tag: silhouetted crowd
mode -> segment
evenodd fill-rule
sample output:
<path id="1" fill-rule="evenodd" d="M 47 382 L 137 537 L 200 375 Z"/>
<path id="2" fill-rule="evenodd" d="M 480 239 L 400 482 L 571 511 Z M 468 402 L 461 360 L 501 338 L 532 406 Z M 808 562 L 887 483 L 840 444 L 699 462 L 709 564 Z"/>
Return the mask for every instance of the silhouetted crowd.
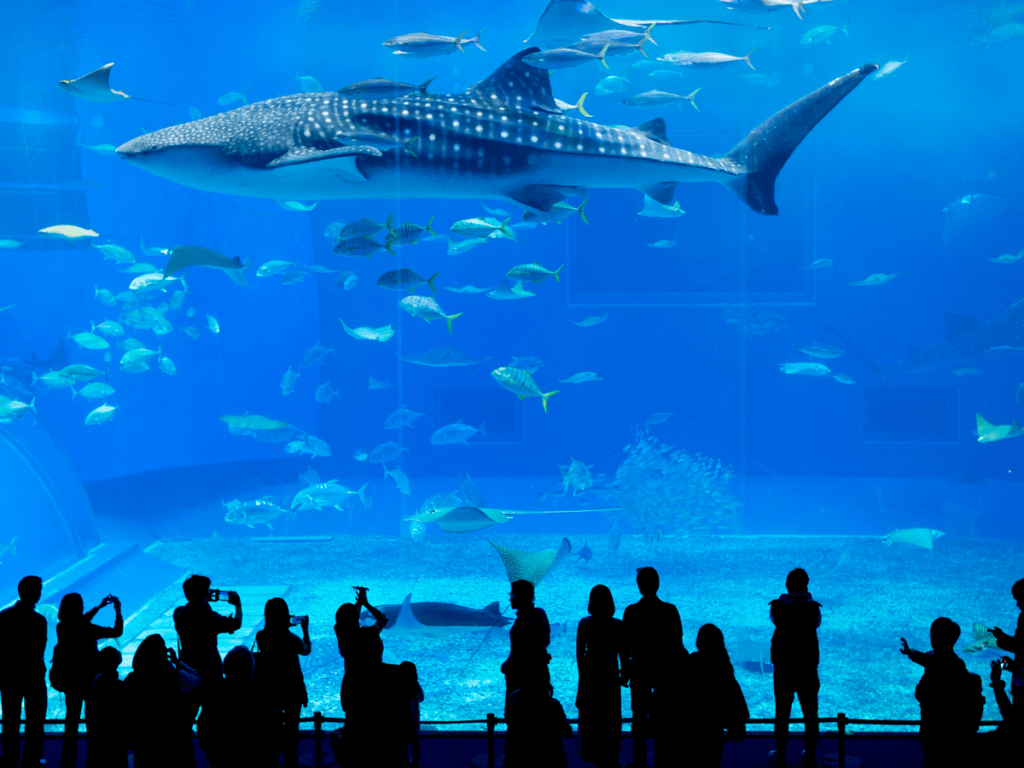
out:
<path id="1" fill-rule="evenodd" d="M 121 652 L 98 642 L 124 633 L 120 600 L 111 594 L 87 612 L 80 594 L 68 593 L 61 601 L 49 674 L 50 686 L 64 695 L 67 708 L 61 766 L 75 766 L 83 704 L 87 723 L 87 766 L 128 767 L 130 749 L 137 768 L 194 766 L 193 723 L 210 766 L 297 766 L 300 714 L 308 700 L 299 657 L 311 654 L 308 616 L 293 616 L 282 597 L 266 601 L 263 624 L 251 646 L 235 645 L 222 659 L 217 639 L 242 627 L 242 606 L 238 593 L 212 589 L 210 578 L 193 574 L 183 583 L 186 603 L 172 613 L 177 647 L 168 647 L 162 634 L 147 635 L 135 652 L 130 673 L 120 680 Z M 720 766 L 725 743 L 743 741 L 749 712 L 727 651 L 723 632 L 712 623 L 699 628 L 693 653 L 684 647 L 681 618 L 675 606 L 658 598 L 659 576 L 654 568 L 636 569 L 640 598 L 617 619 L 611 590 L 595 585 L 576 634 L 578 757 L 599 766 L 618 766 L 622 734 L 621 686 L 630 689 L 632 766 L 648 765 L 647 739 L 654 739 L 654 766 Z M 902 637 L 900 652 L 925 669 L 915 691 L 921 712 L 920 742 L 926 767 L 1024 765 L 1021 735 L 1024 671 L 1018 662 L 1024 646 L 1024 578 L 1010 590 L 1021 612 L 1014 635 L 992 628 L 997 647 L 1015 655 L 992 661 L 989 679 L 1002 719 L 996 730 L 978 734 L 985 700 L 981 676 L 970 673 L 954 649 L 961 627 L 944 616 L 931 623 L 931 651 L 914 650 Z M 414 663 L 385 664 L 381 634 L 389 619 L 367 601 L 367 588 L 356 587 L 356 601 L 337 608 L 334 629 L 344 666 L 340 697 L 346 725 L 329 735 L 339 766 L 418 766 L 421 689 Z M 505 765 L 514 768 L 568 765 L 563 740 L 573 732 L 549 678 L 550 625 L 545 610 L 535 605 L 533 583 L 519 579 L 511 584 L 510 605 L 517 615 L 510 631 L 510 652 L 500 669 L 505 678 Z M 28 575 L 18 584 L 19 601 L 0 612 L 0 692 L 3 714 L 1 767 L 39 765 L 43 754 L 43 724 L 47 703 L 46 672 L 47 620 L 34 609 L 42 595 L 42 579 Z M 775 702 L 775 748 L 766 755 L 770 765 L 786 766 L 791 708 L 797 697 L 806 723 L 799 765 L 817 765 L 820 604 L 811 597 L 807 572 L 797 567 L 787 575 L 785 592 L 769 603 L 769 617 L 775 628 L 771 643 Z M 95 616 L 108 604 L 116 611 L 112 628 L 94 623 Z M 233 616 L 214 611 L 210 604 L 223 599 L 233 608 Z M 23 706 L 25 724 L 24 753 L 18 728 Z M 1001 672 L 1012 671 L 1009 696 Z M 373 624 L 359 622 L 365 608 Z"/>

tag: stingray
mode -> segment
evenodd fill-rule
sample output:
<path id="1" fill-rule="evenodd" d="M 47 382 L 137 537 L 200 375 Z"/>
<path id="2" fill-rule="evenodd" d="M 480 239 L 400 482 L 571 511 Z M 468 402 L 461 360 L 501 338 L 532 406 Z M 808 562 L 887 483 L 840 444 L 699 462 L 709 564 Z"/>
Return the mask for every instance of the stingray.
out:
<path id="1" fill-rule="evenodd" d="M 606 512 L 621 511 L 622 508 L 557 510 L 505 510 L 467 506 L 461 507 L 442 507 L 421 511 L 405 519 L 405 521 L 429 522 L 436 523 L 444 532 L 461 533 L 476 531 L 498 523 L 506 523 L 519 515 L 550 514 L 564 514 L 582 512 Z"/>
<path id="2" fill-rule="evenodd" d="M 513 517 L 501 510 L 464 506 L 462 507 L 443 507 L 419 512 L 407 518 L 406 521 L 431 522 L 436 523 L 442 530 L 452 533 L 463 533 L 479 530 L 498 523 L 508 523 Z"/>
<path id="3" fill-rule="evenodd" d="M 909 529 L 897 529 L 882 537 L 882 540 L 888 547 L 895 543 L 900 544 L 909 544 L 931 550 L 933 547 L 934 540 L 944 535 L 944 533 L 933 529 L 919 528 L 913 528 Z"/>
<path id="4" fill-rule="evenodd" d="M 973 622 L 972 629 L 975 640 L 963 650 L 972 653 L 983 651 L 989 649 L 998 649 L 996 638 L 986 625 L 978 622 Z"/>
<path id="5" fill-rule="evenodd" d="M 471 366 L 487 360 L 490 356 L 478 359 L 471 359 L 455 348 L 444 346 L 437 346 L 421 354 L 408 357 L 401 357 L 402 361 L 432 367 L 446 367 Z"/>
<path id="6" fill-rule="evenodd" d="M 713 23 L 734 26 L 750 26 L 743 23 L 701 19 L 679 20 L 650 20 L 612 19 L 604 15 L 589 0 L 551 0 L 538 21 L 534 32 L 526 42 L 533 45 L 544 45 L 548 47 L 555 47 L 577 43 L 586 35 L 617 29 L 642 30 L 655 25 L 665 26 L 702 23 Z"/>
<path id="7" fill-rule="evenodd" d="M 755 641 L 745 638 L 740 638 L 734 657 L 738 662 L 750 671 L 760 670 L 762 674 L 773 671 L 773 667 L 770 663 L 771 641 Z"/>
<path id="8" fill-rule="evenodd" d="M 502 615 L 498 602 L 493 602 L 481 609 L 474 609 L 455 604 L 439 602 L 412 602 L 410 593 L 400 605 L 384 605 L 377 607 L 389 620 L 384 630 L 392 634 L 437 638 L 501 628 L 511 623 L 511 619 Z M 367 612 L 361 618 L 370 616 Z"/>
<path id="9" fill-rule="evenodd" d="M 535 586 L 562 561 L 565 557 L 571 553 L 571 544 L 567 538 L 563 538 L 559 547 L 535 552 L 526 552 L 512 549 L 493 542 L 489 542 L 496 550 L 501 558 L 506 570 L 510 583 L 519 580 L 526 580 Z"/>
<path id="10" fill-rule="evenodd" d="M 112 62 L 74 80 L 60 80 L 58 86 L 62 91 L 77 98 L 96 103 L 106 103 L 131 99 L 152 103 L 165 104 L 165 102 L 159 102 L 137 97 L 132 97 L 124 92 L 111 89 L 109 82 L 110 69 L 114 66 Z"/>
<path id="11" fill-rule="evenodd" d="M 181 245 L 170 248 L 170 258 L 163 272 L 165 277 L 172 275 L 182 270 L 195 266 L 206 266 L 226 270 L 238 270 L 244 267 L 238 255 L 232 259 L 217 251 L 199 246 Z"/>

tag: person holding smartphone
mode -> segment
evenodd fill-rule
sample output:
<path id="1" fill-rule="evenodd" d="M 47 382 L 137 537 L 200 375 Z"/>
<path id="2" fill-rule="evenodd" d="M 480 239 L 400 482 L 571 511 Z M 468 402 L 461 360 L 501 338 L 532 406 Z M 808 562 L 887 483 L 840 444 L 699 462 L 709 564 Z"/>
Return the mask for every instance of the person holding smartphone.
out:
<path id="1" fill-rule="evenodd" d="M 58 614 L 58 623 L 56 628 L 57 644 L 54 650 L 54 662 L 51 672 L 51 683 L 55 678 L 62 683 L 60 687 L 65 695 L 66 707 L 64 738 L 62 747 L 61 766 L 75 766 L 78 754 L 78 733 L 83 704 L 91 691 L 94 677 L 99 673 L 98 662 L 98 639 L 117 638 L 123 634 L 123 621 L 120 599 L 108 594 L 97 606 L 85 612 L 82 595 L 73 591 L 62 598 Z M 95 617 L 106 605 L 113 605 L 115 612 L 114 627 L 101 626 L 93 623 Z"/>
<path id="2" fill-rule="evenodd" d="M 281 736 L 279 745 L 271 750 L 276 755 L 284 752 L 284 766 L 298 765 L 299 723 L 301 709 L 309 703 L 299 657 L 311 654 L 308 616 L 292 616 L 285 600 L 279 596 L 268 600 L 265 606 L 264 628 L 257 632 L 255 642 L 260 654 L 254 673 L 254 685 L 258 696 L 262 696 L 270 711 Z M 293 625 L 300 626 L 302 634 L 301 639 L 290 630 Z"/>
<path id="3" fill-rule="evenodd" d="M 213 610 L 210 605 L 211 598 L 221 599 L 222 590 L 214 590 L 211 595 L 211 581 L 208 577 L 194 574 L 188 577 L 182 585 L 187 603 L 175 609 L 173 615 L 175 628 L 179 637 L 181 659 L 199 674 L 202 679 L 202 691 L 203 695 L 217 685 L 222 679 L 222 661 L 217 646 L 218 634 L 236 632 L 242 625 L 242 608 L 239 595 L 233 591 L 227 592 L 227 602 L 234 607 L 234 616 L 226 616 Z"/>

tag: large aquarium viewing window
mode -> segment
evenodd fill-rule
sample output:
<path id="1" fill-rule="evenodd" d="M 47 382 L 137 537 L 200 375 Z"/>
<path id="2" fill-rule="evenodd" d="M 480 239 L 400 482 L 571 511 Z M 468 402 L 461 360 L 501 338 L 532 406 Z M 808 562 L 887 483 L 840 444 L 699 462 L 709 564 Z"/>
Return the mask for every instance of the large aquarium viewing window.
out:
<path id="1" fill-rule="evenodd" d="M 945 3 L 868 0 L 647 0 L 382 3 L 44 0 L 0 7 L 7 73 L 0 91 L 0 591 L 9 604 L 23 575 L 41 576 L 51 662 L 58 608 L 65 593 L 81 592 L 87 609 L 112 592 L 123 601 L 122 677 L 148 634 L 177 643 L 173 615 L 191 573 L 242 596 L 242 628 L 220 636 L 219 651 L 253 645 L 268 599 L 283 596 L 292 615 L 308 615 L 312 653 L 300 659 L 311 713 L 342 717 L 336 612 L 359 585 L 390 620 L 382 635 L 385 663 L 415 662 L 423 692 L 423 720 L 479 719 L 504 710 L 512 580 L 528 579 L 551 622 L 550 681 L 569 718 L 577 717 L 576 631 L 594 585 L 610 587 L 618 615 L 638 599 L 637 568 L 656 567 L 663 599 L 678 607 L 689 652 L 702 624 L 719 626 L 752 718 L 775 716 L 769 608 L 793 568 L 805 568 L 821 612 L 819 715 L 917 720 L 919 668 L 900 654 L 900 637 L 927 651 L 932 620 L 945 615 L 962 627 L 956 651 L 984 681 L 999 655 L 990 627 L 1012 631 L 1019 612 L 1009 590 L 1022 572 L 1024 407 L 1024 146 L 1021 142 L 1024 6 L 1009 1 Z M 63 718 L 65 698 L 50 688 L 47 717 Z M 985 720 L 1000 716 L 986 686 Z"/>

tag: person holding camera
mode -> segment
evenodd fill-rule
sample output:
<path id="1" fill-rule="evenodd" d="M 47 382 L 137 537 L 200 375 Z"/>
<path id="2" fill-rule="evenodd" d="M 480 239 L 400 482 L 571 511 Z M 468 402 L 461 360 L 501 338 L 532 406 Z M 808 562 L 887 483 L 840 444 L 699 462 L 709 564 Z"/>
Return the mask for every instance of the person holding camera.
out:
<path id="1" fill-rule="evenodd" d="M 1010 658 L 1005 656 L 990 663 L 990 686 L 993 690 L 1002 720 L 998 727 L 993 731 L 978 734 L 975 739 L 976 765 L 990 766 L 994 768 L 1007 768 L 1024 764 L 1021 735 L 1021 723 L 1017 704 L 1012 703 L 1005 690 L 1006 685 L 1002 678 L 1002 671 L 1007 668 L 1013 676 L 1020 676 L 1024 671 Z"/>
<path id="2" fill-rule="evenodd" d="M 275 756 L 283 751 L 285 767 L 298 765 L 299 721 L 301 710 L 309 701 L 298 656 L 308 656 L 311 652 L 308 616 L 292 616 L 285 600 L 279 596 L 268 600 L 265 606 L 264 628 L 257 632 L 255 642 L 259 655 L 254 674 L 256 693 L 266 701 L 275 721 L 275 729 L 279 734 L 278 746 L 273 749 Z M 291 626 L 301 627 L 301 638 L 291 632 Z"/>
<path id="3" fill-rule="evenodd" d="M 181 659 L 200 675 L 203 685 L 203 695 L 218 684 L 222 678 L 222 661 L 217 646 L 217 635 L 236 632 L 242 625 L 242 608 L 239 595 L 233 591 L 226 592 L 227 602 L 234 607 L 234 616 L 226 616 L 214 611 L 209 602 L 223 599 L 225 593 L 221 590 L 210 590 L 211 580 L 205 576 L 193 574 L 184 581 L 183 588 L 187 603 L 175 609 L 173 614 L 174 624 L 179 639 Z"/>
<path id="4" fill-rule="evenodd" d="M 142 641 L 133 658 L 132 671 L 125 679 L 122 688 L 122 708 L 128 747 L 134 751 L 134 767 L 139 768 L 164 768 L 196 766 L 192 743 L 192 727 L 193 715 L 187 694 L 197 689 L 201 681 L 195 670 L 179 659 L 173 648 L 167 648 L 161 635 L 151 634 Z"/>
<path id="5" fill-rule="evenodd" d="M 50 677 L 52 687 L 65 694 L 66 710 L 61 766 L 75 766 L 78 753 L 78 733 L 83 704 L 91 691 L 93 680 L 98 673 L 98 640 L 119 637 L 123 634 L 123 621 L 120 599 L 109 594 L 95 607 L 84 613 L 84 601 L 79 593 L 72 592 L 65 595 L 61 601 L 56 629 L 57 643 L 54 649 Z M 114 605 L 115 621 L 113 627 L 98 626 L 92 622 L 96 614 L 107 605 Z"/>

